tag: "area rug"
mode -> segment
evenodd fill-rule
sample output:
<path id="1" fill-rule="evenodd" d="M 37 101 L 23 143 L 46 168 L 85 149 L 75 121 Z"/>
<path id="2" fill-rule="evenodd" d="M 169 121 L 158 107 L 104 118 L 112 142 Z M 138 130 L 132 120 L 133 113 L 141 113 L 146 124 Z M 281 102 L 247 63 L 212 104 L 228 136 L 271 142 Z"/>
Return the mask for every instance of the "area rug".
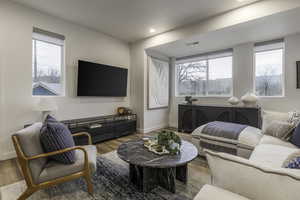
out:
<path id="1" fill-rule="evenodd" d="M 66 183 L 44 190 L 35 193 L 27 200 L 44 200 L 48 199 L 53 200 L 126 200 L 189 200 L 193 198 L 202 186 L 204 183 L 197 182 L 195 186 L 189 182 L 185 185 L 180 182 L 176 183 L 177 191 L 176 195 L 160 187 L 158 187 L 148 193 L 143 193 L 138 191 L 135 186 L 128 182 L 128 164 L 119 159 L 115 151 L 110 153 L 98 156 L 97 161 L 97 171 L 93 176 L 94 192 L 94 196 L 90 196 L 87 192 L 86 184 L 84 180 L 80 179 Z M 16 200 L 26 187 L 25 182 L 21 181 L 7 186 L 1 187 L 0 190 L 1 200 Z"/>

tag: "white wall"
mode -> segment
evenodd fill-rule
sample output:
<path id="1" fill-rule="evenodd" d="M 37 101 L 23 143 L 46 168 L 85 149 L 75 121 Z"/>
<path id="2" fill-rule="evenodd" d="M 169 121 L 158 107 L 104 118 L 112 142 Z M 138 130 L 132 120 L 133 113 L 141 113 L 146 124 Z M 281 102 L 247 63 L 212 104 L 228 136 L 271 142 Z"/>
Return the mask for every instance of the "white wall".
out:
<path id="1" fill-rule="evenodd" d="M 169 109 L 149 110 L 148 111 L 147 104 L 147 64 L 148 54 L 146 53 L 146 49 L 143 44 L 136 44 L 131 46 L 131 66 L 133 66 L 131 72 L 131 103 L 133 110 L 137 113 L 138 117 L 138 130 L 143 133 L 148 132 L 168 126 Z M 163 57 L 162 55 L 158 57 Z"/>
<path id="2" fill-rule="evenodd" d="M 172 42 L 183 39 L 189 38 L 196 35 L 207 34 L 207 33 L 246 22 L 289 10 L 300 6 L 300 1 L 290 0 L 286 0 L 284 1 L 261 1 L 239 9 L 231 11 L 226 13 L 201 22 L 200 23 L 176 29 L 156 36 L 133 43 L 130 48 L 131 54 L 131 64 L 132 72 L 131 77 L 132 97 L 131 101 L 135 112 L 139 113 L 139 129 L 144 132 L 169 125 L 173 126 L 177 125 L 176 119 L 169 121 L 169 109 L 153 110 L 147 110 L 147 58 L 146 49 L 156 46 Z M 217 99 L 206 98 L 202 103 L 214 101 L 216 103 L 223 103 L 225 99 Z M 171 102 L 170 108 L 171 108 L 170 112 L 175 114 L 174 105 L 177 102 Z M 245 82 L 244 89 L 241 89 L 240 93 L 246 90 L 246 86 L 247 82 Z M 238 61 L 243 63 L 243 60 Z M 238 74 L 238 71 L 234 72 Z"/>
<path id="3" fill-rule="evenodd" d="M 296 89 L 296 61 L 300 61 L 300 34 L 294 34 L 296 35 L 285 36 L 285 67 L 284 65 L 285 72 L 285 97 L 281 98 L 272 97 L 266 98 L 260 98 L 259 103 L 263 109 L 269 110 L 273 110 L 282 112 L 286 112 L 294 110 L 300 110 L 300 89 Z M 239 98 L 249 91 L 253 91 L 254 71 L 253 48 L 254 43 L 246 43 L 234 47 L 233 60 L 233 95 Z M 172 95 L 171 99 L 172 105 L 170 112 L 170 118 L 169 124 L 173 127 L 178 127 L 178 105 L 184 101 L 184 98 L 175 97 L 175 88 L 173 83 L 172 88 Z M 220 98 L 205 97 L 201 98 L 198 98 L 198 102 L 195 104 L 213 104 L 226 105 L 228 98 Z M 171 66 L 174 72 L 174 61 Z M 171 75 L 175 77 L 175 74 Z"/>
<path id="4" fill-rule="evenodd" d="M 32 30 L 33 26 L 53 32 L 61 34 L 66 37 L 65 45 L 66 77 L 66 97 L 53 97 L 58 106 L 58 110 L 55 115 L 60 119 L 69 119 L 96 116 L 115 113 L 118 106 L 130 106 L 130 100 L 129 95 L 130 88 L 128 83 L 128 97 L 124 98 L 80 98 L 76 97 L 76 82 L 77 60 L 80 59 L 124 67 L 129 69 L 130 63 L 130 58 L 129 45 L 104 34 L 90 30 L 85 28 L 41 13 L 32 9 L 27 8 L 14 3 L 4 1 L 0 5 L 0 59 L 0 109 L 1 113 L 0 118 L 0 160 L 13 156 L 13 149 L 10 137 L 16 131 L 22 128 L 24 124 L 34 122 L 40 119 L 40 114 L 32 110 L 38 99 L 37 97 L 32 97 L 32 80 L 31 76 L 32 52 Z"/>
<path id="5" fill-rule="evenodd" d="M 41 13 L 37 11 L 4 0 L 0 5 L 0 90 L 0 160 L 9 157 L 13 150 L 10 139 L 10 135 L 27 123 L 31 123 L 38 120 L 40 115 L 32 110 L 38 99 L 31 96 L 31 35 L 33 26 L 61 34 L 66 36 L 66 97 L 54 98 L 59 108 L 57 115 L 59 119 L 66 119 L 93 116 L 114 113 L 117 106 L 131 106 L 138 115 L 138 126 L 140 130 L 145 132 L 168 125 L 169 121 L 169 109 L 153 110 L 147 110 L 147 55 L 145 50 L 151 47 L 186 38 L 199 34 L 206 33 L 284 11 L 300 6 L 300 1 L 287 0 L 283 1 L 264 1 L 214 17 L 201 23 L 179 28 L 144 40 L 138 41 L 130 45 L 130 52 L 127 44 L 108 36 Z M 76 63 L 78 59 L 82 59 L 126 67 L 130 67 L 130 98 L 75 98 Z"/>

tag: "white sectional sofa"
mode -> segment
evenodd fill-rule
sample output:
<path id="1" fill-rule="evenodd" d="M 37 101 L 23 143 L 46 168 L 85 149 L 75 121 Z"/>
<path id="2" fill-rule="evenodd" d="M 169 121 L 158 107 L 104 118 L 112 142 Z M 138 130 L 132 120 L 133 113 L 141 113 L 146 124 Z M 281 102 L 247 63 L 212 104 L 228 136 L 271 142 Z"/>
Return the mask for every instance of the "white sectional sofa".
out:
<path id="1" fill-rule="evenodd" d="M 245 200 L 293 200 L 300 199 L 300 169 L 288 169 L 282 167 L 287 158 L 292 154 L 296 152 L 300 152 L 300 149 L 288 142 L 268 135 L 261 135 L 261 138 L 248 159 L 224 153 L 220 153 L 204 150 L 206 156 L 211 170 L 212 178 L 212 185 L 208 185 L 204 186 L 195 198 L 195 200 Z M 279 120 L 285 120 L 288 114 L 278 113 L 265 113 L 270 116 L 264 116 L 265 122 L 264 120 L 265 125 L 274 119 Z M 202 150 L 199 145 L 200 150 Z"/>

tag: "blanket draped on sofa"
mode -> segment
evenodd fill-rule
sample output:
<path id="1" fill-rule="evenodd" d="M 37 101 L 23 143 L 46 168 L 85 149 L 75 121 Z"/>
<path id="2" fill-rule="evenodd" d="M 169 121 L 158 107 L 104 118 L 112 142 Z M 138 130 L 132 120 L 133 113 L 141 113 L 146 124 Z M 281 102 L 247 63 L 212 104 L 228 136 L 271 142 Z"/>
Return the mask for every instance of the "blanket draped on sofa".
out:
<path id="1" fill-rule="evenodd" d="M 205 126 L 202 131 L 202 140 L 200 140 L 200 145 L 204 148 L 209 149 L 215 151 L 219 151 L 228 153 L 236 155 L 237 154 L 237 150 L 236 148 L 232 148 L 232 145 L 236 145 L 240 134 L 246 127 L 248 126 L 239 124 L 226 122 L 215 121 L 207 124 Z M 223 143 L 222 145 L 218 142 L 222 141 Z"/>

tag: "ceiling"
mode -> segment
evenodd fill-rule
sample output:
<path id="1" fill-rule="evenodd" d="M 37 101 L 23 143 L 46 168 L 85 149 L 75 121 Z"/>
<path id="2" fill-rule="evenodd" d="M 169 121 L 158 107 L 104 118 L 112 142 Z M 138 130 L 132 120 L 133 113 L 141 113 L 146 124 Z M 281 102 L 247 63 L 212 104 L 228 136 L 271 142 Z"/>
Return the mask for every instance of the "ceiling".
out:
<path id="1" fill-rule="evenodd" d="M 230 48 L 240 44 L 251 42 L 263 41 L 275 39 L 296 33 L 300 33 L 300 28 L 299 24 L 300 18 L 300 7 L 292 10 L 251 21 L 230 27 L 185 39 L 162 45 L 158 46 L 148 49 L 164 55 L 170 57 L 176 57 L 176 58 L 199 54 L 208 52 Z M 186 44 L 199 41 L 199 45 L 193 47 Z"/>
<path id="2" fill-rule="evenodd" d="M 132 42 L 141 39 L 182 26 L 193 23 L 230 10 L 255 2 L 256 0 L 244 0 L 240 2 L 236 0 L 12 0 L 45 13 L 76 23 L 107 34 L 128 42 Z M 150 28 L 156 29 L 156 33 L 149 33 Z"/>

